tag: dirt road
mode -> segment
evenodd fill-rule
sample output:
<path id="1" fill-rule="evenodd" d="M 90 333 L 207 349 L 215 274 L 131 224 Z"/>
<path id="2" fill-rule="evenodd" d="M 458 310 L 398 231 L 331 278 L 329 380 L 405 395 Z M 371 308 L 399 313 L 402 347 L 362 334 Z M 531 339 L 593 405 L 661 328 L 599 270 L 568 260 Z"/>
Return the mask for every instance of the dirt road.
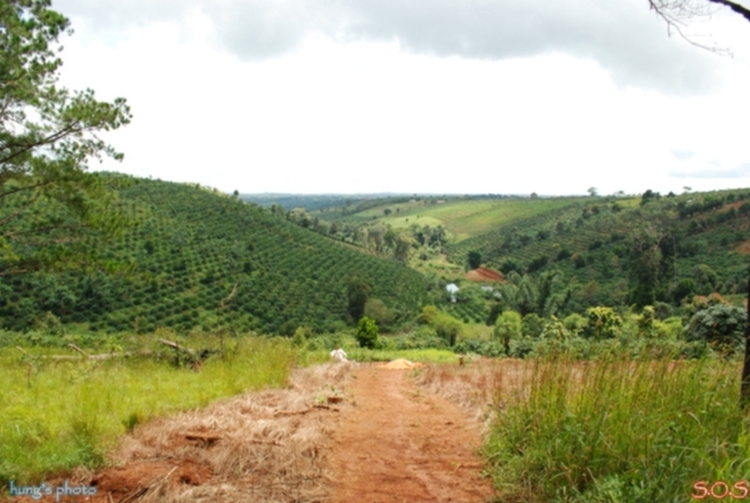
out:
<path id="1" fill-rule="evenodd" d="M 331 471 L 333 475 L 333 486 L 330 501 L 334 503 L 419 502 L 477 502 L 492 501 L 492 488 L 489 480 L 481 478 L 481 463 L 476 454 L 481 442 L 476 425 L 469 422 L 464 411 L 456 405 L 437 395 L 419 390 L 408 376 L 411 371 L 386 369 L 370 366 L 359 368 L 351 385 L 354 407 L 343 412 L 334 435 L 331 456 Z"/>
<path id="2" fill-rule="evenodd" d="M 296 502 L 300 503 L 453 502 L 479 503 L 491 501 L 493 492 L 489 480 L 481 478 L 481 461 L 476 454 L 481 442 L 479 424 L 468 417 L 469 413 L 453 402 L 415 385 L 411 370 L 391 370 L 372 365 L 332 364 L 296 370 L 287 388 L 254 392 L 215 403 L 205 408 L 150 421 L 134 429 L 109 456 L 109 466 L 95 472 L 83 468 L 48 480 L 46 485 L 57 488 L 70 478 L 70 484 L 96 488 L 95 496 L 64 496 L 58 501 L 70 503 L 194 502 Z M 459 383 L 474 395 L 481 381 L 456 381 L 457 367 L 424 369 L 422 376 L 433 376 L 432 384 Z M 27 496 L 4 497 L 0 493 L 0 501 L 27 503 L 38 501 Z M 55 496 L 46 496 L 41 501 L 56 501 Z"/>

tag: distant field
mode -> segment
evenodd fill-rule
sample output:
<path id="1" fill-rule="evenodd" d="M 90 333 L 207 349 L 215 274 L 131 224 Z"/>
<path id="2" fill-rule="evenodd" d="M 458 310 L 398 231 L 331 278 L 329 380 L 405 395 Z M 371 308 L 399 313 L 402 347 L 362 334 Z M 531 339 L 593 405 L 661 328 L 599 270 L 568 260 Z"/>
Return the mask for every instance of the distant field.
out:
<path id="1" fill-rule="evenodd" d="M 334 218 L 343 221 L 358 222 L 377 221 L 388 224 L 397 229 L 409 227 L 413 224 L 434 226 L 441 225 L 447 229 L 456 242 L 484 233 L 500 225 L 505 225 L 573 204 L 584 198 L 544 198 L 540 199 L 508 198 L 506 199 L 476 200 L 447 200 L 443 203 L 407 202 L 395 204 L 384 204 L 346 216 Z M 326 219 L 332 216 L 322 212 L 319 217 Z M 385 216 L 385 209 L 392 210 L 389 215 Z"/>

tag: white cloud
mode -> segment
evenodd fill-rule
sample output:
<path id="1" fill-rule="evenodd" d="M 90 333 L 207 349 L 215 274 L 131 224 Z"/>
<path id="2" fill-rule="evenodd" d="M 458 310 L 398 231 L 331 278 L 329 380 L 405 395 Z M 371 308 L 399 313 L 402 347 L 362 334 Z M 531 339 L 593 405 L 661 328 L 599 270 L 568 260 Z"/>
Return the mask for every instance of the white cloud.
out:
<path id="1" fill-rule="evenodd" d="M 124 163 L 113 168 L 140 175 L 192 182 L 243 192 L 485 192 L 558 194 L 581 193 L 595 185 L 601 193 L 679 190 L 686 182 L 683 151 L 720 162 L 722 168 L 692 168 L 692 172 L 716 169 L 716 180 L 705 177 L 690 182 L 695 190 L 730 183 L 748 185 L 750 173 L 741 172 L 738 178 L 721 178 L 722 174 L 749 161 L 740 119 L 750 114 L 750 104 L 743 98 L 750 80 L 748 65 L 699 51 L 683 41 L 668 38 L 659 24 L 646 35 L 621 29 L 606 33 L 623 16 L 642 28 L 651 15 L 644 4 L 640 14 L 621 1 L 608 10 L 586 2 L 586 13 L 569 12 L 556 5 L 537 19 L 529 15 L 523 2 L 503 4 L 519 15 L 510 34 L 492 35 L 490 27 L 498 8 L 482 4 L 473 4 L 473 10 L 457 10 L 454 4 L 439 2 L 418 27 L 411 24 L 423 10 L 394 3 L 362 3 L 356 14 L 351 3 L 331 21 L 311 13 L 287 19 L 285 8 L 319 4 L 279 2 L 275 14 L 262 2 L 218 3 L 215 12 L 196 2 L 175 3 L 172 10 L 143 2 L 108 11 L 93 4 L 68 2 L 57 6 L 70 5 L 77 34 L 64 41 L 64 82 L 74 88 L 93 87 L 104 100 L 125 95 L 133 108 L 134 123 L 108 137 L 127 155 Z M 708 89 L 701 83 L 680 83 L 673 78 L 694 62 L 696 71 L 709 67 L 717 90 L 694 96 L 684 90 Z M 230 31 L 257 10 L 253 33 Z M 247 57 L 241 43 L 250 44 L 249 51 L 275 53 L 274 57 Z M 474 24 L 486 27 L 475 39 L 461 41 Z M 510 47 L 501 52 L 496 37 L 506 37 Z M 675 69 L 657 68 L 673 55 Z M 531 32 L 522 34 L 524 22 Z"/>

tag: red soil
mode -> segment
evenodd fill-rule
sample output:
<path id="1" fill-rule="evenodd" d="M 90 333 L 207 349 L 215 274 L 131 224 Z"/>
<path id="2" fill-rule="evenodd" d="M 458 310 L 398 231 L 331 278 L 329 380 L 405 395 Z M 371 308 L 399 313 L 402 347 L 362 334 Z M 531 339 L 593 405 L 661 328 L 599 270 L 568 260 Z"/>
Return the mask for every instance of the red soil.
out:
<path id="1" fill-rule="evenodd" d="M 59 501 L 73 503 L 181 502 L 186 501 L 247 502 L 306 501 L 343 503 L 408 502 L 492 502 L 493 490 L 490 480 L 481 476 L 482 460 L 476 455 L 481 443 L 481 425 L 456 403 L 415 384 L 411 369 L 395 370 L 373 365 L 334 365 L 298 370 L 288 388 L 248 394 L 211 405 L 204 409 L 178 414 L 141 425 L 125 439 L 120 449 L 112 456 L 110 466 L 95 473 L 84 469 L 47 481 L 47 486 L 58 487 L 70 478 L 70 485 L 96 486 L 96 495 L 63 497 Z M 3 501 L 33 503 L 31 497 L 0 497 Z M 319 401 L 336 386 L 342 391 L 322 405 Z M 445 370 L 445 378 L 452 382 L 454 371 Z M 54 495 L 40 501 L 55 501 Z M 477 395 L 474 384 L 470 394 Z"/>
<path id="2" fill-rule="evenodd" d="M 479 282 L 496 281 L 504 282 L 505 280 L 502 274 L 498 272 L 488 268 L 482 267 L 469 271 L 466 275 L 466 279 L 473 281 Z"/>
<path id="3" fill-rule="evenodd" d="M 332 448 L 331 469 L 335 475 L 331 503 L 422 502 L 476 502 L 491 501 L 493 493 L 491 481 L 481 478 L 481 462 L 476 455 L 481 442 L 478 425 L 468 422 L 465 411 L 443 397 L 429 393 L 422 394 L 409 377 L 409 371 L 367 367 L 358 371 L 352 392 L 357 405 L 343 414 Z"/>

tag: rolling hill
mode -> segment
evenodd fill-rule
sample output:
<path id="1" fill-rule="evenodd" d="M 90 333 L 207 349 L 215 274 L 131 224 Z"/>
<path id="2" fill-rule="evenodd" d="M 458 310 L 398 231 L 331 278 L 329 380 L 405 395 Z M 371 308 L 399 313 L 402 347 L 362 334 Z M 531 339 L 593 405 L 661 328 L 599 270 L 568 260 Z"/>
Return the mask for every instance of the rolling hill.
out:
<path id="1" fill-rule="evenodd" d="M 148 332 L 162 325 L 183 332 L 199 325 L 209 330 L 221 327 L 238 331 L 251 330 L 274 334 L 291 334 L 299 326 L 309 326 L 317 332 L 340 328 L 347 319 L 347 280 L 355 276 L 370 286 L 370 297 L 380 299 L 400 317 L 414 316 L 424 300 L 426 289 L 423 276 L 402 264 L 368 255 L 295 225 L 263 208 L 198 186 L 134 178 L 118 190 L 119 199 L 136 217 L 137 225 L 127 229 L 121 239 L 102 243 L 92 239 L 87 245 L 100 257 L 100 262 L 118 265 L 109 269 L 98 267 L 52 274 L 43 272 L 0 278 L 0 318 L 4 328 L 23 330 L 32 327 L 50 311 L 64 323 L 86 323 L 92 330 Z"/>

